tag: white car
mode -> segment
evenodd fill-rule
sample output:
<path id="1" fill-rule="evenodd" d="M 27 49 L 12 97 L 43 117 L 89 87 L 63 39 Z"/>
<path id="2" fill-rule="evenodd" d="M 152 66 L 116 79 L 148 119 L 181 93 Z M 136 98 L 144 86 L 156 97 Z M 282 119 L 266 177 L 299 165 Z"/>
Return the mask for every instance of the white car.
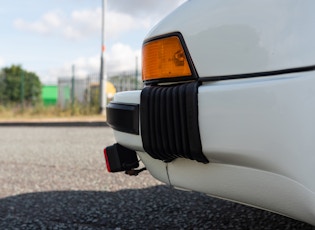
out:
<path id="1" fill-rule="evenodd" d="M 315 225 L 315 23 L 315 0 L 192 0 L 184 3 L 152 29 L 143 44 L 142 75 L 145 86 L 143 90 L 118 93 L 107 107 L 107 119 L 114 132 L 118 144 L 106 148 L 105 155 L 109 172 L 124 171 L 137 174 L 138 156 L 154 177 L 176 188 L 198 191 L 212 196 L 234 201 L 281 214 Z"/>

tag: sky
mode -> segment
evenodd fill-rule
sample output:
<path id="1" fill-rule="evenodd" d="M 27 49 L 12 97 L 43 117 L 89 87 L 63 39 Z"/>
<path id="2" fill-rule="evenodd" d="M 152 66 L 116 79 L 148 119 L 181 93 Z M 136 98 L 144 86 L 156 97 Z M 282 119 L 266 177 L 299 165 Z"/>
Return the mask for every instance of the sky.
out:
<path id="1" fill-rule="evenodd" d="M 36 73 L 44 84 L 56 83 L 59 77 L 70 77 L 72 73 L 72 66 L 75 66 L 75 75 L 80 78 L 93 73 L 98 73 L 100 69 L 101 43 L 102 33 L 101 34 L 102 0 L 51 0 L 47 1 L 39 0 L 0 0 L 0 68 L 16 65 L 21 65 L 23 69 Z M 134 70 L 136 65 L 136 57 L 138 57 L 140 67 L 142 41 L 146 35 L 155 24 L 186 0 L 107 0 L 105 39 L 106 50 L 105 57 L 108 73 Z"/>

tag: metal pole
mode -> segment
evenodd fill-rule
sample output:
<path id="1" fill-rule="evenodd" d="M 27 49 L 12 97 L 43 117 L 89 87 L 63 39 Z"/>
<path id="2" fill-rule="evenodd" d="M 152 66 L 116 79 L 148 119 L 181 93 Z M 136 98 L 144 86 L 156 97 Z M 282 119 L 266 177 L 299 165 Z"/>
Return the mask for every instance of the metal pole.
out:
<path id="1" fill-rule="evenodd" d="M 135 90 L 139 89 L 138 88 L 138 56 L 136 56 L 135 61 Z"/>
<path id="2" fill-rule="evenodd" d="M 107 0 L 102 0 L 102 34 L 101 39 L 102 43 L 101 58 L 100 79 L 100 86 L 99 90 L 100 94 L 100 113 L 104 115 L 106 114 L 107 95 L 106 92 L 107 73 L 106 68 L 106 63 L 104 55 L 105 51 L 105 14 L 106 10 Z"/>
<path id="3" fill-rule="evenodd" d="M 74 107 L 75 95 L 75 65 L 72 65 L 72 71 L 71 86 L 71 97 L 72 109 L 72 111 Z"/>
<path id="4" fill-rule="evenodd" d="M 21 107 L 21 111 L 24 112 L 24 72 L 22 69 L 20 77 L 21 84 L 20 85 L 21 88 L 20 89 L 20 95 Z"/>

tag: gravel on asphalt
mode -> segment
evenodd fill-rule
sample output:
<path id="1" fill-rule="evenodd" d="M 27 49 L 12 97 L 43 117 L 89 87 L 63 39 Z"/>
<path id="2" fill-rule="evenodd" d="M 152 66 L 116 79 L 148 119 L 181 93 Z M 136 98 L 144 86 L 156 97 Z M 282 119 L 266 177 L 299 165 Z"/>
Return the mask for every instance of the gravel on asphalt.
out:
<path id="1" fill-rule="evenodd" d="M 110 128 L 92 127 L 50 128 L 40 127 L 0 127 L 0 229 L 147 229 L 301 229 L 306 230 L 314 228 L 310 225 L 279 215 L 234 203 L 209 197 L 200 193 L 175 190 L 154 179 L 148 172 L 143 172 L 137 177 L 129 177 L 122 173 L 110 174 L 106 172 L 102 150 L 106 146 L 115 142 Z"/>

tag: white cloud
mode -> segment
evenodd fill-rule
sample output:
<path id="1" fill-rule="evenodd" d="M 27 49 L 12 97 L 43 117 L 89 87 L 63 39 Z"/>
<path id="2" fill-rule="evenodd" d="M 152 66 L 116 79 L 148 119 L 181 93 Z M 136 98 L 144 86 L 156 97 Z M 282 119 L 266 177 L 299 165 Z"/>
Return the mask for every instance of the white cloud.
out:
<path id="1" fill-rule="evenodd" d="M 71 14 L 65 21 L 66 22 L 64 26 L 60 28 L 61 32 L 61 33 L 65 38 L 73 40 L 78 40 L 83 39 L 90 36 L 94 36 L 98 34 L 100 34 L 101 26 L 101 11 L 102 10 L 99 8 L 94 9 L 77 11 L 73 11 Z"/>
<path id="2" fill-rule="evenodd" d="M 99 54 L 94 56 L 88 57 L 79 57 L 73 60 L 65 62 L 61 67 L 57 68 L 50 69 L 46 75 L 50 77 L 44 78 L 50 81 L 56 81 L 60 77 L 71 77 L 72 75 L 72 66 L 76 67 L 75 68 L 75 75 L 77 78 L 81 78 L 86 77 L 90 74 L 94 74 L 99 72 L 100 66 L 100 58 Z"/>
<path id="3" fill-rule="evenodd" d="M 148 29 L 150 25 L 146 19 L 133 17 L 130 15 L 118 12 L 117 12 L 112 11 L 108 13 L 106 26 L 107 25 L 108 25 L 108 29 L 106 30 L 105 28 L 107 34 L 112 37 L 117 37 L 122 34 L 124 33 L 128 33 L 130 31 L 140 29 Z"/>
<path id="4" fill-rule="evenodd" d="M 73 60 L 65 62 L 61 67 L 52 69 L 47 72 L 41 74 L 41 79 L 45 82 L 56 82 L 59 77 L 72 77 L 72 65 L 76 66 L 75 67 L 75 76 L 79 78 L 86 77 L 91 74 L 98 74 L 100 70 L 100 55 L 95 55 L 90 57 L 79 57 Z M 137 56 L 138 58 L 139 69 L 141 69 L 140 65 L 141 55 L 141 50 L 134 50 L 128 45 L 120 43 L 116 43 L 108 51 L 105 55 L 105 60 L 108 74 L 111 75 L 112 73 L 134 71 L 136 63 L 135 62 Z"/>
<path id="5" fill-rule="evenodd" d="M 134 50 L 128 45 L 120 43 L 115 43 L 112 47 L 109 52 L 106 56 L 107 66 L 107 71 L 110 72 L 126 71 L 130 71 L 135 69 L 135 61 L 137 56 L 140 61 L 141 55 L 141 51 L 139 50 Z"/>
<path id="6" fill-rule="evenodd" d="M 175 0 L 171 1 L 167 0 L 162 0 L 158 1 L 154 0 L 135 0 L 131 1 L 119 0 L 109 1 L 109 8 L 106 19 L 109 28 L 107 33 L 111 36 L 118 36 L 122 34 L 122 33 L 126 33 L 132 30 L 143 29 L 147 30 L 153 26 L 156 22 L 169 13 L 175 8 L 187 0 Z"/>
<path id="7" fill-rule="evenodd" d="M 43 15 L 40 20 L 32 22 L 28 22 L 22 19 L 17 19 L 14 21 L 14 25 L 17 29 L 29 31 L 37 33 L 44 35 L 51 34 L 57 28 L 61 26 L 62 22 L 61 13 L 57 11 L 53 11 L 55 12 L 49 12 Z"/>
<path id="8" fill-rule="evenodd" d="M 16 29 L 37 33 L 41 35 L 50 35 L 61 36 L 70 40 L 80 40 L 88 37 L 101 35 L 101 19 L 102 15 L 101 8 L 94 9 L 77 11 L 73 11 L 69 16 L 59 11 L 54 11 L 46 13 L 38 20 L 31 22 L 21 19 L 17 19 L 13 22 Z M 131 15 L 114 11 L 109 11 L 106 15 L 106 31 L 110 37 L 117 37 L 132 30 L 139 29 L 147 29 L 151 26 L 148 20 L 141 18 L 132 17 Z"/>
<path id="9" fill-rule="evenodd" d="M 47 34 L 49 30 L 48 29 L 43 23 L 39 22 L 28 23 L 21 19 L 18 19 L 14 21 L 14 26 L 19 29 L 24 30 L 30 31 L 42 34 Z"/>
<path id="10" fill-rule="evenodd" d="M 98 23 L 101 13 L 100 9 L 96 9 L 92 10 L 74 11 L 69 15 L 68 15 L 63 12 L 59 11 L 54 11 L 48 12 L 44 14 L 37 20 L 31 22 L 20 18 L 15 20 L 13 24 L 17 29 L 36 33 L 42 35 L 53 35 L 62 36 L 67 39 L 71 39 L 71 40 L 83 38 L 88 36 L 94 33 L 100 29 L 100 22 Z"/>
<path id="11" fill-rule="evenodd" d="M 101 19 L 102 15 L 101 8 L 97 8 L 92 10 L 73 11 L 68 19 L 67 19 L 65 24 L 60 29 L 62 35 L 68 39 L 75 40 L 79 40 L 89 36 L 101 36 Z M 123 13 L 113 11 L 109 11 L 106 15 L 106 25 L 105 27 L 106 33 L 110 38 L 117 37 L 130 31 L 137 29 L 148 28 L 149 26 L 146 20 L 141 19 L 133 17 L 131 15 Z"/>
<path id="12" fill-rule="evenodd" d="M 61 16 L 61 12 L 49 12 L 45 14 L 44 13 L 42 20 L 45 25 L 51 28 L 58 28 L 62 23 Z"/>
<path id="13" fill-rule="evenodd" d="M 61 36 L 67 39 L 74 40 L 79 40 L 93 36 L 100 36 L 101 30 L 101 23 L 102 11 L 101 7 L 91 9 L 75 10 L 67 14 L 65 12 L 58 10 L 48 12 L 44 14 L 38 19 L 34 21 L 29 21 L 19 18 L 14 21 L 14 25 L 16 29 L 32 32 L 43 35 L 50 35 Z M 106 31 L 109 37 L 117 37 L 132 30 L 143 29 L 148 29 L 159 19 L 177 6 L 181 4 L 184 0 L 169 1 L 165 0 L 160 1 L 152 0 L 139 0 L 129 1 L 118 0 L 114 1 L 111 1 L 111 6 L 106 13 Z"/>
<path id="14" fill-rule="evenodd" d="M 166 0 L 136 0 L 130 1 L 120 0 L 117 0 L 113 1 L 109 1 L 109 8 L 123 13 L 131 15 L 134 17 L 145 18 L 152 17 L 161 17 L 163 16 L 187 0 L 171 0 L 173 1 Z"/>

